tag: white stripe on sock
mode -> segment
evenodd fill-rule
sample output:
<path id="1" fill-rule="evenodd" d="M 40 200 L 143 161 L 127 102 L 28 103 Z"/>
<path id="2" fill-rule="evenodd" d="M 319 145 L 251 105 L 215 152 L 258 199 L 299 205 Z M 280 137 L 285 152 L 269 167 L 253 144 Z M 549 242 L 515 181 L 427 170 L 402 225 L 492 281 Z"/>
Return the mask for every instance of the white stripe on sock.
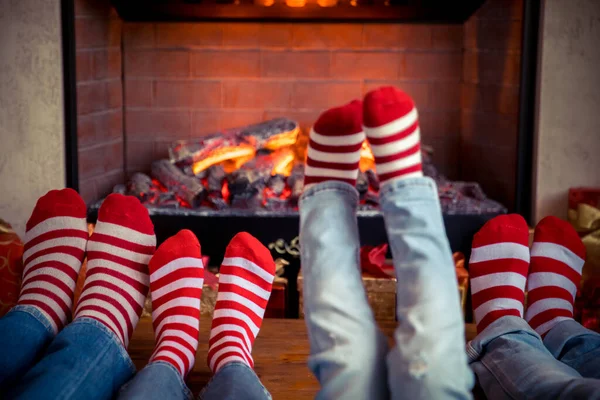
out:
<path id="1" fill-rule="evenodd" d="M 143 272 L 137 271 L 133 269 L 111 261 L 104 259 L 100 258 L 96 258 L 88 261 L 87 266 L 87 272 L 99 267 L 112 270 L 124 275 L 146 286 L 149 286 L 149 278 L 147 273 Z M 117 277 L 116 281 L 121 282 L 125 282 Z M 106 275 L 103 272 L 102 275 Z"/>
<path id="2" fill-rule="evenodd" d="M 363 130 L 364 130 L 368 137 L 377 138 L 381 138 L 393 135 L 398 133 L 407 129 L 417 121 L 418 117 L 418 113 L 417 109 L 413 107 L 411 111 L 404 116 L 400 118 L 378 127 L 369 127 L 363 126 Z"/>
<path id="3" fill-rule="evenodd" d="M 93 275 L 86 277 L 85 285 L 90 285 L 87 287 L 91 287 L 93 282 L 97 281 L 110 283 L 119 287 L 126 291 L 136 303 L 141 305 L 145 302 L 146 296 L 138 290 L 119 278 L 114 277 L 110 275 L 103 273 L 97 273 Z"/>
<path id="4" fill-rule="evenodd" d="M 537 272 L 529 274 L 527 281 L 527 290 L 531 291 L 538 288 L 550 286 L 560 287 L 565 289 L 575 298 L 577 290 L 577 286 L 570 280 L 564 276 L 560 274 L 549 272 Z"/>
<path id="5" fill-rule="evenodd" d="M 155 301 L 159 300 L 163 296 L 169 294 L 176 290 L 188 288 L 197 289 L 202 289 L 203 285 L 204 278 L 198 278 L 184 277 L 161 287 L 152 292 L 151 291 L 152 300 Z"/>
<path id="6" fill-rule="evenodd" d="M 247 358 L 252 360 L 252 358 L 246 347 L 246 342 L 245 344 L 243 340 L 236 336 L 225 336 L 220 339 L 214 343 L 210 345 L 211 348 L 215 348 L 224 343 L 228 342 L 232 342 L 240 344 L 245 356 L 247 356 Z"/>
<path id="7" fill-rule="evenodd" d="M 100 312 L 93 310 L 88 309 L 77 313 L 77 318 L 88 317 L 97 319 L 101 321 L 110 328 L 113 332 L 125 345 L 127 348 L 128 341 L 127 337 L 125 341 L 124 341 L 117 327 L 107 315 L 105 312 Z"/>
<path id="8" fill-rule="evenodd" d="M 29 242 L 33 239 L 43 234 L 53 231 L 70 229 L 79 230 L 88 233 L 85 218 L 70 217 L 64 216 L 58 216 L 56 217 L 49 218 L 39 223 L 31 229 L 26 232 L 25 237 L 25 243 Z"/>
<path id="9" fill-rule="evenodd" d="M 170 262 L 166 264 L 162 267 L 153 272 L 150 276 L 150 280 L 154 282 L 175 271 L 182 268 L 197 268 L 201 269 L 204 268 L 202 260 L 198 258 L 192 257 L 181 257 Z"/>
<path id="10" fill-rule="evenodd" d="M 116 300 L 119 304 L 123 306 L 127 313 L 129 320 L 133 320 L 139 315 L 132 307 L 129 301 L 120 293 L 109 288 L 103 286 L 97 285 L 88 285 L 86 289 L 84 294 L 87 299 L 89 295 L 92 295 L 89 301 L 95 301 L 93 295 L 100 294 L 104 295 L 108 297 Z M 99 281 L 103 282 L 107 280 L 100 277 Z M 91 280 L 86 280 L 87 285 Z M 77 310 L 79 307 L 78 303 Z M 135 300 L 135 296 L 133 296 Z"/>
<path id="11" fill-rule="evenodd" d="M 129 331 L 127 325 L 127 321 L 121 311 L 106 300 L 96 297 L 86 297 L 86 298 L 78 303 L 77 308 L 75 314 L 79 316 L 78 314 L 80 309 L 88 305 L 97 306 L 105 309 L 107 313 L 115 317 L 123 331 L 125 336 L 129 336 Z"/>
<path id="12" fill-rule="evenodd" d="M 64 324 L 67 318 L 66 314 L 62 307 L 53 299 L 44 294 L 30 293 L 19 297 L 19 301 L 28 300 L 34 300 L 39 301 L 45 304 L 50 307 L 62 322 Z M 43 311 L 39 307 L 38 310 Z M 51 320 L 53 318 L 48 318 Z"/>
<path id="13" fill-rule="evenodd" d="M 265 309 L 245 297 L 233 292 L 225 292 L 219 291 L 218 293 L 217 300 L 232 301 L 242 305 L 250 309 L 258 318 L 262 319 L 264 315 Z"/>
<path id="14" fill-rule="evenodd" d="M 29 270 L 39 264 L 48 262 L 52 261 L 56 261 L 65 264 L 69 267 L 73 269 L 74 271 L 79 272 L 81 265 L 81 261 L 75 257 L 64 253 L 52 253 L 37 257 L 31 260 L 24 268 L 22 277 L 26 278 L 30 278 L 27 275 Z"/>
<path id="15" fill-rule="evenodd" d="M 54 267 L 43 267 L 28 274 L 23 282 L 22 291 L 23 288 L 31 283 L 33 279 L 42 275 L 51 276 L 56 278 L 65 283 L 69 287 L 74 289 L 76 282 L 68 275 Z"/>
<path id="16" fill-rule="evenodd" d="M 305 165 L 305 176 L 336 178 L 343 179 L 356 179 L 358 175 L 358 169 L 354 170 L 346 170 L 326 168 L 319 168 Z"/>
<path id="17" fill-rule="evenodd" d="M 400 153 L 408 150 L 420 143 L 420 131 L 418 127 L 414 132 L 410 134 L 406 137 L 402 139 L 397 140 L 393 142 L 380 145 L 375 145 L 371 144 L 371 149 L 375 157 L 384 157 Z"/>
<path id="18" fill-rule="evenodd" d="M 353 164 L 359 162 L 361 156 L 359 151 L 352 152 L 348 153 L 331 153 L 319 151 L 309 146 L 308 149 L 308 153 L 307 157 L 313 160 L 332 163 Z"/>
<path id="19" fill-rule="evenodd" d="M 254 337 L 256 337 L 260 329 L 245 313 L 236 310 L 230 309 L 218 309 L 214 311 L 213 320 L 219 318 L 233 318 L 241 321 L 246 324 L 251 331 Z"/>
<path id="20" fill-rule="evenodd" d="M 526 313 L 526 320 L 530 321 L 533 318 L 537 315 L 545 311 L 553 309 L 559 309 L 566 310 L 572 313 L 573 311 L 573 304 L 563 299 L 559 298 L 544 298 L 546 299 L 541 299 L 528 306 Z"/>
<path id="21" fill-rule="evenodd" d="M 158 308 L 153 310 L 152 315 L 153 320 L 158 319 L 161 314 L 167 310 L 177 307 L 187 307 L 200 310 L 200 299 L 196 298 L 186 297 L 177 297 L 163 304 Z"/>
<path id="22" fill-rule="evenodd" d="M 515 299 L 505 298 L 496 298 L 488 301 L 482 304 L 474 310 L 476 321 L 481 321 L 489 312 L 499 310 L 510 310 L 515 309 L 519 312 L 522 317 L 523 313 L 523 304 Z"/>
<path id="23" fill-rule="evenodd" d="M 142 233 L 132 229 L 119 225 L 98 220 L 95 231 L 100 234 L 114 237 L 124 241 L 137 244 L 143 246 L 156 246 L 156 238 L 154 234 L 150 235 Z"/>
<path id="24" fill-rule="evenodd" d="M 239 276 L 221 273 L 219 277 L 219 283 L 228 284 L 232 284 L 252 292 L 257 296 L 263 299 L 268 300 L 271 292 L 266 290 L 247 280 Z"/>
<path id="25" fill-rule="evenodd" d="M 168 350 L 162 350 L 162 348 L 167 346 L 175 348 L 183 353 L 186 357 L 191 368 L 194 364 L 195 356 L 189 349 L 178 342 L 172 341 L 174 340 L 164 339 L 159 345 L 158 350 L 153 358 L 159 356 L 163 352 Z"/>
<path id="26" fill-rule="evenodd" d="M 90 252 L 94 251 L 106 253 L 110 255 L 116 256 L 127 260 L 133 262 L 143 264 L 147 264 L 151 257 L 151 255 L 143 253 L 140 253 L 125 249 L 121 247 L 95 241 L 89 241 L 88 244 L 87 251 Z M 98 257 L 102 259 L 102 256 Z"/>
<path id="27" fill-rule="evenodd" d="M 87 240 L 82 238 L 76 237 L 66 236 L 58 238 L 46 240 L 30 248 L 23 253 L 23 260 L 26 260 L 34 254 L 40 251 L 59 246 L 64 247 L 66 246 L 71 247 L 78 249 L 85 249 Z"/>
<path id="28" fill-rule="evenodd" d="M 532 244 L 531 257 L 544 257 L 553 259 L 562 262 L 581 275 L 585 260 L 584 260 L 567 248 L 559 244 L 548 242 L 536 242 Z"/>
<path id="29" fill-rule="evenodd" d="M 231 331 L 240 333 L 244 337 L 244 341 L 246 342 L 245 350 L 250 356 L 252 347 L 250 339 L 247 334 L 247 331 L 239 325 L 231 324 L 223 324 L 215 326 L 211 329 L 210 336 L 209 340 L 223 332 Z"/>
<path id="30" fill-rule="evenodd" d="M 499 286 L 513 286 L 523 290 L 526 282 L 526 277 L 520 274 L 512 272 L 503 272 L 499 273 L 492 273 L 474 278 L 471 279 L 471 292 L 474 294 L 486 289 Z"/>
<path id="31" fill-rule="evenodd" d="M 49 290 L 57 296 L 70 308 L 73 301 L 72 296 L 66 293 L 60 288 L 53 284 L 43 280 L 35 280 L 29 282 L 21 287 L 21 292 L 31 289 L 42 289 Z M 74 292 L 72 288 L 71 293 Z"/>
<path id="32" fill-rule="evenodd" d="M 241 357 L 235 355 L 231 355 L 221 360 L 214 370 L 213 370 L 215 374 L 222 366 L 223 366 L 230 362 L 237 361 L 245 364 L 248 365 L 248 363 Z"/>
<path id="33" fill-rule="evenodd" d="M 222 355 L 226 353 L 234 353 L 239 354 L 243 357 L 244 355 L 242 351 L 239 347 L 235 346 L 227 346 L 221 349 L 220 349 L 212 355 L 210 362 L 210 367 L 214 372 L 215 361 Z"/>
<path id="34" fill-rule="evenodd" d="M 567 320 L 571 320 L 572 318 L 562 316 L 558 316 L 549 321 L 546 322 L 538 326 L 535 330 L 539 335 L 543 335 L 550 330 L 557 324 L 563 321 Z"/>
<path id="35" fill-rule="evenodd" d="M 190 335 L 186 332 L 178 329 L 165 329 L 161 334 L 160 338 L 167 337 L 177 337 L 189 343 L 192 347 L 197 348 L 198 344 L 198 340 Z"/>
<path id="36" fill-rule="evenodd" d="M 222 263 L 223 266 L 233 266 L 241 268 L 246 270 L 250 272 L 259 277 L 268 283 L 272 283 L 274 279 L 274 275 L 269 273 L 264 269 L 253 262 L 247 259 L 240 257 L 225 257 Z"/>
<path id="37" fill-rule="evenodd" d="M 417 150 L 417 152 L 406 157 L 396 160 L 385 163 L 377 163 L 376 168 L 379 175 L 385 174 L 401 170 L 417 165 L 421 162 L 421 152 Z"/>
<path id="38" fill-rule="evenodd" d="M 187 372 L 180 357 L 176 354 L 171 351 L 167 350 L 162 350 L 159 352 L 156 353 L 158 354 L 154 357 L 163 356 L 167 357 L 177 363 L 181 375 L 185 375 L 186 371 Z"/>
<path id="39" fill-rule="evenodd" d="M 470 259 L 470 264 L 495 260 L 504 259 L 518 259 L 529 262 L 529 247 L 517 243 L 507 242 L 502 242 L 474 248 L 473 247 Z"/>
<path id="40" fill-rule="evenodd" d="M 365 132 L 359 132 L 351 135 L 335 136 L 326 136 L 318 133 L 312 128 L 309 136 L 313 141 L 319 144 L 329 146 L 350 146 L 364 143 L 365 137 Z"/>
<path id="41" fill-rule="evenodd" d="M 181 315 L 172 315 L 163 319 L 159 325 L 155 328 L 155 334 L 160 333 L 164 325 L 173 323 L 174 324 L 181 324 L 189 326 L 197 331 L 199 328 L 199 321 L 197 318 Z"/>

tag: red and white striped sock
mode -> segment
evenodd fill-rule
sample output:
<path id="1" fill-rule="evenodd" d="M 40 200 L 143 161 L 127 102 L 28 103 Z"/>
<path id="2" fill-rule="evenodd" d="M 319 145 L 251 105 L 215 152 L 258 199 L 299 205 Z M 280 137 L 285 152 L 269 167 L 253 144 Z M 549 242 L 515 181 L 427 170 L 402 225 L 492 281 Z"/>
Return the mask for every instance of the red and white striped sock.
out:
<path id="1" fill-rule="evenodd" d="M 156 241 L 153 225 L 146 209 L 135 197 L 111 194 L 104 201 L 99 210 L 97 223 L 87 246 L 87 272 L 84 286 L 75 311 L 75 318 L 87 317 L 95 319 L 113 331 L 126 348 L 139 319 L 148 290 L 148 263 L 155 249 Z"/>
<path id="2" fill-rule="evenodd" d="M 200 245 L 195 235 L 190 230 L 181 230 L 178 234 L 168 239 L 159 247 L 149 263 L 150 277 L 150 288 L 153 311 L 152 315 L 156 344 L 155 350 L 149 362 L 163 361 L 169 363 L 178 370 L 183 378 L 193 368 L 198 344 L 198 334 L 200 314 L 200 306 L 204 277 L 204 267 L 202 262 Z"/>
<path id="3" fill-rule="evenodd" d="M 559 322 L 573 318 L 573 307 L 577 290 L 580 284 L 582 270 L 586 255 L 586 249 L 577 233 L 569 223 L 558 218 L 550 216 L 541 220 L 536 227 L 531 252 L 531 267 L 527 283 L 528 297 L 528 307 L 526 313 L 526 320 L 538 334 L 544 335 Z"/>
<path id="4" fill-rule="evenodd" d="M 358 99 L 345 105 L 327 110 L 317 120 L 310 132 L 304 181 L 305 187 L 325 181 L 332 180 L 343 181 L 355 187 L 360 159 L 360 151 L 365 138 L 362 128 L 362 104 Z"/>
<path id="5" fill-rule="evenodd" d="M 25 242 L 23 260 L 24 264 L 22 286 L 18 302 L 19 305 L 35 306 L 48 320 L 55 334 L 62 328 L 70 317 L 77 278 L 84 258 L 88 235 L 86 220 L 86 205 L 78 194 L 71 188 L 61 190 L 52 190 L 38 200 L 31 216 L 26 225 Z"/>
<path id="6" fill-rule="evenodd" d="M 528 229 L 526 221 L 520 216 L 515 214 L 497 216 L 485 224 L 478 233 L 474 236 L 469 266 L 472 301 L 478 332 L 482 332 L 487 326 L 501 317 L 510 315 L 519 317 L 523 316 L 524 291 L 529 264 Z"/>
<path id="7" fill-rule="evenodd" d="M 375 158 L 377 175 L 382 183 L 394 179 L 423 176 L 422 169 L 420 135 L 417 110 L 411 97 L 403 91 L 393 87 L 381 87 L 366 94 L 363 104 L 363 119 L 364 129 Z"/>
<path id="8" fill-rule="evenodd" d="M 219 290 L 212 323 L 207 361 L 210 368 L 215 373 L 226 364 L 232 362 L 242 362 L 253 368 L 253 360 L 251 355 L 253 343 L 260 329 L 267 304 L 270 296 L 275 273 L 275 265 L 269 250 L 250 234 L 244 232 L 236 235 L 227 247 L 224 259 L 220 269 L 219 284 Z"/>

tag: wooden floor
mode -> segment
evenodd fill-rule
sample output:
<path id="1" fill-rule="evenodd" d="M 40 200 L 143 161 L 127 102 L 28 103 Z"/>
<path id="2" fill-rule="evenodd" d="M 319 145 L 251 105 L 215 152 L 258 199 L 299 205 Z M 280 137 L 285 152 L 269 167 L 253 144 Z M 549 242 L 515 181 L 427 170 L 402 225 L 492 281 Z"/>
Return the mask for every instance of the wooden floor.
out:
<path id="1" fill-rule="evenodd" d="M 274 399 L 314 399 L 319 387 L 318 383 L 309 370 L 306 363 L 309 353 L 309 345 L 304 320 L 284 319 L 265 319 L 253 349 L 253 355 L 255 362 L 255 370 L 264 385 L 271 393 Z M 129 352 L 138 370 L 145 366 L 154 348 L 154 336 L 150 318 L 141 318 L 129 346 Z M 199 345 L 195 367 L 188 377 L 188 383 L 195 396 L 210 378 L 210 372 L 206 364 L 207 346 L 211 321 L 202 319 L 201 324 Z M 390 323 L 381 323 L 381 327 L 392 343 L 391 337 L 396 324 Z M 466 324 L 466 340 L 472 339 L 475 335 L 475 328 L 473 324 Z"/>

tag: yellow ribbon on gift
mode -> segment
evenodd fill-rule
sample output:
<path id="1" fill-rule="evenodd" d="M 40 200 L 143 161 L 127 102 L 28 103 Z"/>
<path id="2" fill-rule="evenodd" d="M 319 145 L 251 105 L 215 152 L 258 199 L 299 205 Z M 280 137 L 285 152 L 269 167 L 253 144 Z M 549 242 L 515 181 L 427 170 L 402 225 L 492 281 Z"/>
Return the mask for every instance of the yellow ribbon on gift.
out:
<path id="1" fill-rule="evenodd" d="M 574 227 L 580 235 L 585 246 L 587 255 L 582 275 L 582 286 L 590 277 L 600 277 L 600 209 L 587 204 L 579 204 L 576 210 L 569 208 L 568 215 L 569 221 Z"/>

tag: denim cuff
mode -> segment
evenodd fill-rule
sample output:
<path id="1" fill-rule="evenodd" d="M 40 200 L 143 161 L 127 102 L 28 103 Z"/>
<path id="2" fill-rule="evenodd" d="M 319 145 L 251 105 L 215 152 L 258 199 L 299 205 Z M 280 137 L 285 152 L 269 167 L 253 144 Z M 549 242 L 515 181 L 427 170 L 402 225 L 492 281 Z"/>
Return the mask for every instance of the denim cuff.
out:
<path id="1" fill-rule="evenodd" d="M 163 366 L 171 370 L 180 386 L 183 395 L 186 399 L 191 400 L 194 398 L 193 394 L 186 384 L 183 378 L 178 370 L 171 364 L 167 362 L 158 360 L 160 361 L 155 361 L 147 365 L 146 368 L 150 368 L 154 366 Z"/>
<path id="2" fill-rule="evenodd" d="M 540 337 L 523 318 L 509 315 L 501 317 L 489 325 L 472 340 L 467 343 L 466 350 L 470 364 L 480 359 L 487 345 L 494 340 L 506 334 L 515 333 L 527 334 L 536 337 L 541 341 Z"/>
<path id="3" fill-rule="evenodd" d="M 357 204 L 359 199 L 359 194 L 355 187 L 345 182 L 333 180 L 329 180 L 312 185 L 307 189 L 302 194 L 299 201 L 300 205 L 304 202 L 311 198 L 319 195 L 319 193 L 330 191 L 337 191 L 349 196 L 349 199 L 355 204 Z"/>
<path id="4" fill-rule="evenodd" d="M 572 319 L 565 320 L 558 323 L 551 329 L 548 332 L 543 339 L 543 342 L 545 346 L 552 354 L 555 358 L 559 357 L 563 349 L 569 341 L 579 336 L 586 335 L 592 335 L 597 336 L 597 333 L 586 328 Z"/>
<path id="5" fill-rule="evenodd" d="M 51 337 L 55 337 L 57 333 L 54 329 L 52 325 L 45 315 L 36 307 L 31 305 L 16 305 L 8 312 L 21 312 L 26 313 L 30 315 L 38 321 L 47 330 Z"/>
<path id="6" fill-rule="evenodd" d="M 201 391 L 198 397 L 199 400 L 203 399 L 204 394 L 208 390 L 210 385 L 213 381 L 218 379 L 219 375 L 223 373 L 223 371 L 230 369 L 244 369 L 246 373 L 250 373 L 255 376 L 257 381 L 264 392 L 265 398 L 272 399 L 272 396 L 260 380 L 253 369 L 246 364 L 241 362 L 229 362 L 219 369 L 213 376 Z"/>
<path id="7" fill-rule="evenodd" d="M 122 358 L 126 365 L 130 370 L 132 375 L 136 373 L 137 370 L 130 357 L 121 340 L 117 337 L 115 333 L 98 320 L 88 317 L 78 317 L 69 325 L 73 326 L 80 325 L 91 325 L 96 328 L 106 336 L 108 337 L 109 341 L 113 343 L 118 352 L 119 356 Z"/>
<path id="8" fill-rule="evenodd" d="M 392 179 L 381 184 L 379 194 L 382 202 L 386 201 L 387 198 L 393 196 L 395 197 L 399 195 L 405 200 L 421 200 L 425 198 L 433 198 L 439 201 L 437 189 L 437 184 L 429 177 L 422 176 L 424 177 L 415 177 L 399 179 Z"/>

